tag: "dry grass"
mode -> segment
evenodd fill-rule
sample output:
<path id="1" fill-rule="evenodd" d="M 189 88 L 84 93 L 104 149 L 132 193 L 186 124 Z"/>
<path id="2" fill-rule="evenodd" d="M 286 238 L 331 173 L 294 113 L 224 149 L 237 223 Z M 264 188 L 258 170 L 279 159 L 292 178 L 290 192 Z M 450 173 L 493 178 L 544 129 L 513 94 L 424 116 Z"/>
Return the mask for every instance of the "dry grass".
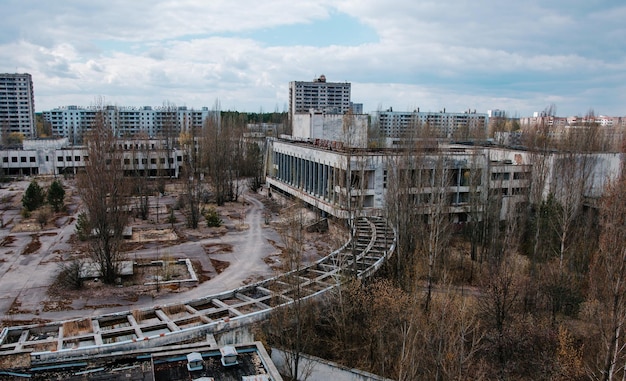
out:
<path id="1" fill-rule="evenodd" d="M 143 320 L 144 320 L 146 316 L 146 312 L 141 310 L 132 310 L 131 313 L 135 320 L 138 324 Z"/>
<path id="2" fill-rule="evenodd" d="M 217 274 L 220 274 L 230 266 L 230 262 L 217 260 L 217 259 L 210 258 L 210 261 L 213 266 L 214 267 Z"/>
<path id="3" fill-rule="evenodd" d="M 63 332 L 65 337 L 70 337 L 93 332 L 93 328 L 91 319 L 85 319 L 81 320 L 75 321 L 70 321 L 63 323 Z"/>
<path id="4" fill-rule="evenodd" d="M 167 315 L 172 316 L 183 312 L 187 312 L 185 305 L 181 304 L 174 304 L 176 305 L 172 305 L 166 306 L 160 309 Z"/>

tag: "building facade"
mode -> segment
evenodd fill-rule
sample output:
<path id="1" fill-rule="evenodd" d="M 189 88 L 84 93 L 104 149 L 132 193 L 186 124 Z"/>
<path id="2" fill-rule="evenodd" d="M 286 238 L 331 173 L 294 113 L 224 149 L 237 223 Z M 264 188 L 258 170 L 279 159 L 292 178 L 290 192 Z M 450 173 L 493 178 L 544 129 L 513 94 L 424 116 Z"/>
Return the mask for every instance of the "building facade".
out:
<path id="1" fill-rule="evenodd" d="M 444 110 L 440 112 L 422 112 L 418 109 L 413 111 L 403 112 L 399 112 L 390 110 L 375 112 L 373 116 L 374 123 L 376 124 L 381 137 L 391 139 L 401 139 L 406 140 L 415 137 L 423 137 L 426 133 L 429 137 L 452 138 L 464 139 L 473 138 L 485 138 L 487 135 L 489 120 L 489 115 L 472 111 L 468 111 L 460 113 L 451 113 Z"/>
<path id="2" fill-rule="evenodd" d="M 271 190 L 298 198 L 329 215 L 345 219 L 352 215 L 375 216 L 384 213 L 389 192 L 395 189 L 410 194 L 423 215 L 429 215 L 433 194 L 438 193 L 445 202 L 444 208 L 452 222 L 460 223 L 481 217 L 482 210 L 476 209 L 477 199 L 484 204 L 487 200 L 498 205 L 501 219 L 525 211 L 523 207 L 529 200 L 534 173 L 532 166 L 537 154 L 526 151 L 489 146 L 484 147 L 458 144 L 443 144 L 411 152 L 401 149 L 364 149 L 324 146 L 311 142 L 288 140 L 274 140 L 269 148 L 266 183 Z M 595 154 L 582 154 L 577 160 L 585 156 L 587 176 L 583 197 L 591 201 L 601 196 L 608 180 L 618 177 L 623 160 L 624 154 L 599 153 Z M 546 198 L 549 192 L 559 196 L 560 181 L 557 169 L 564 160 L 573 160 L 565 154 L 545 152 L 545 161 L 550 169 L 541 195 Z"/>
<path id="3" fill-rule="evenodd" d="M 164 137 L 178 137 L 180 133 L 202 127 L 207 118 L 211 118 L 219 124 L 220 111 L 210 111 L 207 107 L 203 107 L 199 110 L 189 109 L 185 107 L 157 107 L 145 106 L 140 108 L 132 107 L 105 106 L 103 110 L 93 107 L 66 106 L 43 112 L 44 120 L 50 125 L 53 136 L 69 139 L 71 144 L 81 144 L 85 133 L 90 130 L 98 112 L 104 112 L 105 119 L 117 138 L 137 136 L 139 133 L 151 138 Z"/>
<path id="4" fill-rule="evenodd" d="M 89 159 L 88 147 L 69 144 L 67 137 L 56 139 L 41 139 L 25 140 L 21 148 L 0 150 L 0 174 L 7 176 L 59 175 L 73 175 L 84 169 Z M 179 148 L 168 147 L 163 139 L 119 139 L 116 143 L 119 154 L 120 165 L 126 176 L 143 176 L 152 178 L 159 177 L 168 177 L 177 178 L 180 173 L 185 153 Z"/>
<path id="5" fill-rule="evenodd" d="M 477 194 L 484 198 L 497 196 L 502 198 L 502 218 L 520 203 L 524 203 L 529 192 L 532 167 L 526 154 L 517 151 L 456 145 L 442 146 L 433 151 L 408 154 L 401 150 L 338 149 L 297 141 L 274 141 L 270 148 L 267 182 L 270 189 L 298 198 L 330 215 L 341 218 L 348 218 L 357 208 L 360 215 L 379 215 L 383 212 L 392 180 L 400 177 L 409 178 L 415 183 L 407 188 L 415 197 L 423 199 L 426 206 L 434 188 L 439 186 L 447 201 L 446 210 L 453 222 L 466 222 L 472 212 L 470 202 L 472 196 Z M 436 178 L 444 180 L 438 185 Z M 429 214 L 426 207 L 424 213 Z"/>
<path id="6" fill-rule="evenodd" d="M 325 114 L 319 111 L 311 111 L 306 113 L 301 113 L 295 114 L 292 123 L 293 136 L 297 136 L 300 139 L 315 141 L 324 140 L 329 142 L 329 144 L 338 143 L 345 147 L 362 148 L 367 148 L 368 132 L 368 119 L 367 115 L 361 114 Z"/>
<path id="7" fill-rule="evenodd" d="M 19 74 L 14 74 L 4 73 L 0 75 L 0 133 L 3 139 L 10 133 L 19 133 L 28 138 L 35 136 L 35 113 L 33 83 L 31 75 L 27 73 Z"/>
<path id="8" fill-rule="evenodd" d="M 325 76 L 323 75 L 311 82 L 297 81 L 289 82 L 289 116 L 291 120 L 296 113 L 308 113 L 311 109 L 332 114 L 343 114 L 349 111 L 351 106 L 350 102 L 351 96 L 351 84 L 347 82 L 342 83 L 330 82 L 326 82 Z"/>

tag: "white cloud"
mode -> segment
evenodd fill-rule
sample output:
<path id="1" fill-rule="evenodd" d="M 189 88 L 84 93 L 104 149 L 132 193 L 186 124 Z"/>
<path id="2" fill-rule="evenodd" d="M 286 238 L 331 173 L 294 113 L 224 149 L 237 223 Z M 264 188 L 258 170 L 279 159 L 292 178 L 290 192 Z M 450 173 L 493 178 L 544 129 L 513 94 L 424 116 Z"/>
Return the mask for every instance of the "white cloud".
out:
<path id="1" fill-rule="evenodd" d="M 230 1 L 168 0 L 145 2 L 123 0 L 42 2 L 31 0 L 8 0 L 1 7 L 7 21 L 0 26 L 0 58 L 6 65 L 1 71 L 29 72 L 34 75 L 37 109 L 42 110 L 65 104 L 89 104 L 97 94 L 116 104 L 159 105 L 165 100 L 197 107 L 211 104 L 219 97 L 224 108 L 252 111 L 282 109 L 288 98 L 287 85 L 290 80 L 309 80 L 323 72 L 332 81 L 353 81 L 353 100 L 365 103 L 366 109 L 374 109 L 380 104 L 404 110 L 420 105 L 435 110 L 445 107 L 449 110 L 503 108 L 525 114 L 542 108 L 557 99 L 559 109 L 567 113 L 585 112 L 591 106 L 604 113 L 624 114 L 623 90 L 618 84 L 626 81 L 626 51 L 618 38 L 624 35 L 625 6 L 610 8 L 600 1 L 577 2 L 509 1 L 380 1 L 376 0 L 308 1 Z M 339 12 L 351 16 L 376 33 L 378 40 L 355 45 L 339 45 L 331 36 L 324 46 L 272 44 L 258 38 L 256 32 L 288 25 L 315 26 L 317 21 L 330 20 Z"/>

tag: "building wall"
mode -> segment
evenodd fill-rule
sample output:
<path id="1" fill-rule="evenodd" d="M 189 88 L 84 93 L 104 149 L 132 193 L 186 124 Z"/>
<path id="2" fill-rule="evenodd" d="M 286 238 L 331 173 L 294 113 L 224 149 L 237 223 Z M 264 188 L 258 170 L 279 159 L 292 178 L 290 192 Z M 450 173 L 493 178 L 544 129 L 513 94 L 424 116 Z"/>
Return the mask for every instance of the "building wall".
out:
<path id="1" fill-rule="evenodd" d="M 339 364 L 326 360 L 302 353 L 300 353 L 299 364 L 299 375 L 300 379 L 306 379 L 310 381 L 325 381 L 329 380 L 338 381 L 392 381 L 392 380 L 367 372 L 352 368 L 348 368 Z M 272 348 L 271 353 L 272 360 L 278 369 L 281 369 L 284 374 L 289 374 L 287 363 L 292 356 L 288 356 L 283 350 L 276 348 Z"/>
<path id="2" fill-rule="evenodd" d="M 321 139 L 333 142 L 339 142 L 348 147 L 363 148 L 367 147 L 368 120 L 367 115 L 337 114 L 327 114 L 312 111 L 308 113 L 299 113 L 294 115 L 292 126 L 293 126 L 293 137 L 297 139 Z"/>
<path id="3" fill-rule="evenodd" d="M 445 163 L 446 190 L 449 200 L 448 211 L 457 220 L 464 221 L 471 190 L 466 178 L 470 171 L 479 171 L 481 178 L 479 192 L 486 197 L 489 193 L 500 194 L 510 199 L 503 208 L 507 209 L 522 201 L 528 191 L 531 166 L 513 155 L 500 155 L 491 158 L 489 152 L 482 149 L 471 149 L 463 147 L 446 147 L 437 153 L 420 153 L 418 157 L 412 157 L 405 152 L 396 151 L 346 150 L 336 150 L 303 143 L 275 141 L 270 148 L 270 164 L 267 181 L 270 187 L 299 198 L 325 212 L 338 217 L 346 218 L 357 209 L 364 215 L 380 215 L 385 207 L 389 180 L 414 172 L 416 177 L 428 173 L 432 183 L 432 175 L 441 162 Z M 420 185 L 408 191 L 428 198 L 435 184 L 415 179 Z M 497 175 L 491 180 L 493 171 L 507 174 Z M 517 172 L 529 173 L 520 176 Z"/>
<path id="4" fill-rule="evenodd" d="M 212 118 L 219 124 L 220 115 L 219 111 L 210 111 L 206 106 L 199 110 L 188 109 L 187 107 L 169 108 L 154 108 L 147 106 L 139 108 L 129 107 L 106 106 L 103 110 L 93 107 L 86 108 L 75 106 L 68 106 L 43 112 L 44 119 L 51 124 L 52 134 L 56 137 L 67 137 L 73 145 L 82 143 L 84 134 L 91 129 L 98 112 L 103 112 L 108 126 L 113 130 L 116 137 L 127 137 L 142 134 L 152 138 L 167 136 L 178 138 L 179 133 L 202 127 L 207 118 Z"/>
<path id="5" fill-rule="evenodd" d="M 0 75 L 0 134 L 4 134 L 14 132 L 20 133 L 29 138 L 35 136 L 35 113 L 33 84 L 31 75 L 27 73 L 21 74 L 13 74 L 5 73 Z"/>
<path id="6" fill-rule="evenodd" d="M 521 204 L 528 202 L 533 178 L 533 154 L 523 151 L 489 147 L 474 147 L 459 145 L 440 146 L 436 151 L 409 153 L 396 150 L 348 150 L 317 146 L 312 143 L 289 141 L 274 141 L 269 148 L 267 183 L 270 188 L 298 198 L 328 214 L 345 219 L 356 211 L 362 215 L 381 215 L 384 209 L 387 195 L 392 179 L 401 176 L 412 179 L 416 185 L 407 190 L 414 197 L 425 200 L 422 213 L 429 214 L 427 202 L 438 185 L 433 181 L 442 170 L 445 177 L 444 191 L 448 201 L 446 208 L 453 221 L 462 222 L 470 218 L 470 201 L 473 194 L 477 194 L 483 200 L 489 197 L 500 199 L 500 218 L 505 219 L 509 214 L 519 212 Z M 588 160 L 591 173 L 584 197 L 599 197 L 607 181 L 618 176 L 624 154 L 593 154 L 593 160 Z M 557 172 L 551 171 L 542 191 L 545 198 L 553 189 L 558 179 Z M 558 154 L 546 153 L 548 165 L 553 168 L 555 161 L 568 159 Z M 468 178 L 480 178 L 479 183 L 469 184 Z"/>
<path id="7" fill-rule="evenodd" d="M 410 138 L 419 134 L 420 131 L 427 128 L 437 137 L 482 138 L 486 137 L 489 122 L 489 118 L 487 114 L 471 112 L 455 113 L 443 112 L 421 112 L 417 110 L 412 112 L 399 112 L 388 110 L 374 113 L 375 122 L 379 128 L 381 137 L 388 138 Z"/>
<path id="8" fill-rule="evenodd" d="M 67 143 L 67 139 L 43 139 L 41 140 L 26 140 L 22 149 L 0 150 L 0 169 L 4 175 L 53 175 L 74 174 L 83 169 L 88 161 L 88 149 L 83 146 L 72 146 Z M 128 176 L 169 177 L 178 177 L 183 160 L 183 152 L 178 149 L 167 149 L 162 140 L 154 139 L 146 139 L 142 140 L 119 140 L 117 144 L 121 153 L 122 167 Z"/>
<path id="9" fill-rule="evenodd" d="M 329 82 L 327 82 L 323 76 L 313 82 L 295 81 L 289 82 L 289 117 L 291 118 L 297 113 L 307 113 L 312 109 L 324 112 L 342 114 L 348 112 L 350 108 L 351 84 L 347 82 L 343 83 Z"/>

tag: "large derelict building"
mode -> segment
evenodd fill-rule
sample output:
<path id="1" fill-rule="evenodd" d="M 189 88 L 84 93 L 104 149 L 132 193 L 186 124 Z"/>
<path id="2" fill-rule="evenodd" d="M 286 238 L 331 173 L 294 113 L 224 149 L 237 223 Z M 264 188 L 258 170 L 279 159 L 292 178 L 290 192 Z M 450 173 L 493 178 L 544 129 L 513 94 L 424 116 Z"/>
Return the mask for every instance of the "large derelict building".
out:
<path id="1" fill-rule="evenodd" d="M 207 118 L 212 118 L 219 124 L 220 112 L 204 107 L 198 110 L 188 108 L 184 106 L 174 107 L 154 107 L 149 106 L 137 107 L 104 106 L 104 108 L 90 107 L 66 106 L 43 112 L 44 120 L 50 124 L 52 133 L 54 137 L 68 138 L 71 144 L 80 144 L 86 131 L 91 129 L 97 114 L 102 112 L 107 123 L 117 137 L 135 136 L 141 132 L 151 138 L 160 137 L 178 137 L 180 133 L 202 127 Z"/>
<path id="2" fill-rule="evenodd" d="M 289 82 L 289 114 L 290 120 L 296 113 L 308 113 L 311 109 L 332 114 L 344 114 L 350 110 L 351 84 L 347 82 L 340 83 L 332 82 L 326 82 L 326 76 L 323 75 L 311 82 L 297 81 Z"/>
<path id="3" fill-rule="evenodd" d="M 33 87 L 32 76 L 28 73 L 18 74 L 1 73 L 0 76 L 0 133 L 3 139 L 6 138 L 5 134 L 14 133 L 20 133 L 27 137 L 33 137 L 35 133 L 34 96 Z"/>
<path id="4" fill-rule="evenodd" d="M 480 113 L 470 110 L 454 113 L 448 112 L 444 109 L 438 112 L 425 112 L 418 109 L 413 111 L 401 112 L 390 110 L 380 111 L 374 114 L 374 119 L 377 124 L 380 135 L 385 138 L 392 139 L 407 139 L 425 137 L 454 138 L 461 140 L 475 138 L 484 139 L 487 135 L 489 120 L 488 114 Z"/>

